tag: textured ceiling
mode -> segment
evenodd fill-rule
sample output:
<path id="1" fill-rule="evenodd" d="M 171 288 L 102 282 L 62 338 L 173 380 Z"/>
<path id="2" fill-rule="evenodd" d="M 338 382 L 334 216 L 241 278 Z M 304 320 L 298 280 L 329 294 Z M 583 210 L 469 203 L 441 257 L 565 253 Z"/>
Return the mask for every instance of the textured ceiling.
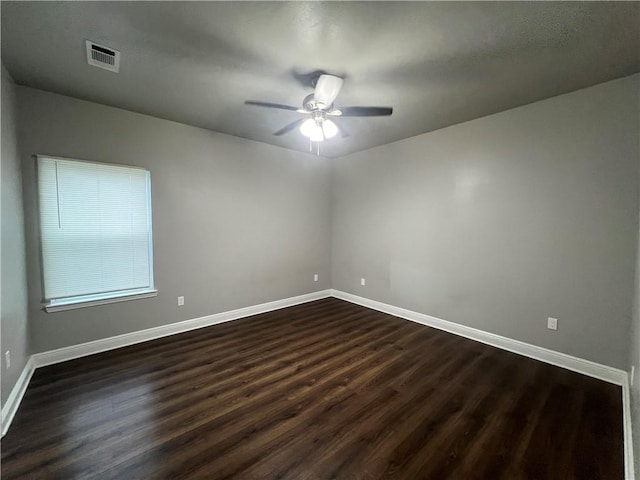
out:
<path id="1" fill-rule="evenodd" d="M 300 117 L 298 113 L 243 105 L 247 99 L 299 105 L 311 89 L 300 79 L 318 69 L 346 77 L 336 105 L 371 105 L 394 106 L 392 117 L 339 119 L 351 136 L 323 142 L 321 154 L 334 157 L 384 144 L 609 80 L 640 71 L 640 2 L 373 2 L 5 2 L 1 3 L 2 60 L 17 83 L 297 150 L 308 151 L 308 140 L 296 131 L 277 138 L 271 133 Z M 89 39 L 121 51 L 121 72 L 117 74 L 86 65 L 84 39 Z"/>

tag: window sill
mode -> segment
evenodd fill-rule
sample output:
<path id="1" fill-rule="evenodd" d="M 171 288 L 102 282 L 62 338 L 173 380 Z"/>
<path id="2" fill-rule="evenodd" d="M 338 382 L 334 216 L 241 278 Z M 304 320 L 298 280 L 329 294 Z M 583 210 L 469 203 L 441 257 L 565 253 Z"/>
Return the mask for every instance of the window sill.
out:
<path id="1" fill-rule="evenodd" d="M 74 299 L 70 299 L 66 301 L 60 301 L 53 303 L 44 304 L 44 309 L 47 313 L 51 313 L 68 310 L 121 302 L 153 297 L 157 296 L 157 290 L 154 289 L 150 290 L 139 291 L 135 293 L 124 293 L 102 298 L 92 299 L 82 298 Z"/>

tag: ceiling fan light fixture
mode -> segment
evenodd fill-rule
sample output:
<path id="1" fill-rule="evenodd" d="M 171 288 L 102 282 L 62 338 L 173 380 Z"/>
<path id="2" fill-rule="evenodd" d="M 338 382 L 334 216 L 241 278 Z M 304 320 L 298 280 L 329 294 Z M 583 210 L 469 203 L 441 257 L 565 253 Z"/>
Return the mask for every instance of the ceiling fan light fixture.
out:
<path id="1" fill-rule="evenodd" d="M 316 128 L 316 123 L 314 119 L 310 118 L 309 118 L 302 123 L 300 127 L 300 132 L 305 136 L 309 138 L 311 138 Z"/>
<path id="2" fill-rule="evenodd" d="M 290 111 L 306 115 L 276 131 L 273 135 L 280 136 L 299 128 L 302 135 L 310 139 L 310 147 L 315 142 L 319 152 L 319 142 L 336 137 L 339 132 L 343 138 L 348 137 L 346 131 L 327 118 L 328 116 L 351 117 L 365 117 L 390 116 L 394 110 L 390 107 L 360 106 L 349 106 L 339 109 L 334 107 L 334 102 L 344 82 L 343 78 L 327 74 L 321 74 L 317 80 L 314 93 L 307 95 L 302 102 L 302 108 L 276 103 L 251 100 L 247 100 L 244 104 Z"/>
<path id="3" fill-rule="evenodd" d="M 313 142 L 319 142 L 323 141 L 325 137 L 324 136 L 323 130 L 320 124 L 316 123 L 312 134 L 309 139 Z"/>
<path id="4" fill-rule="evenodd" d="M 323 128 L 323 124 L 322 120 L 318 120 L 311 118 L 309 118 L 302 123 L 300 127 L 300 132 L 305 136 L 309 138 L 313 142 L 320 142 L 327 138 L 326 134 Z"/>
<path id="5" fill-rule="evenodd" d="M 325 138 L 329 139 L 334 137 L 338 132 L 338 129 L 336 125 L 333 121 L 327 119 L 323 121 L 322 126 L 323 133 Z"/>

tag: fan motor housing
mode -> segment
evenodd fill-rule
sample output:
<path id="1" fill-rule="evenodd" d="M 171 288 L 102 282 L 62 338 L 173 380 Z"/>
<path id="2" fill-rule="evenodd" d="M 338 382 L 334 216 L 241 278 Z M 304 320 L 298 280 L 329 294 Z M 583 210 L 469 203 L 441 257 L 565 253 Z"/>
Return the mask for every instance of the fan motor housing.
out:
<path id="1" fill-rule="evenodd" d="M 328 106 L 316 101 L 313 94 L 309 94 L 303 101 L 303 108 L 309 112 L 324 111 L 331 111 L 333 105 Z"/>

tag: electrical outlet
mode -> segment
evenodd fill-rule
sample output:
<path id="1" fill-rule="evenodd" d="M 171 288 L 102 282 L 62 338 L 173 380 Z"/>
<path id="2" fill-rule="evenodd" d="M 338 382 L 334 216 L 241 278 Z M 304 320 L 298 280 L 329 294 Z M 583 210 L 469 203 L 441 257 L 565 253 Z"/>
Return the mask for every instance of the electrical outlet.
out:
<path id="1" fill-rule="evenodd" d="M 314 274 L 314 282 L 317 282 L 319 278 L 319 276 L 316 272 L 316 274 Z"/>
<path id="2" fill-rule="evenodd" d="M 633 387 L 634 383 L 635 366 L 632 365 L 631 367 L 630 378 L 630 386 Z"/>
<path id="3" fill-rule="evenodd" d="M 178 306 L 183 306 L 184 304 L 184 296 L 178 296 Z"/>
<path id="4" fill-rule="evenodd" d="M 360 284 L 362 285 L 360 286 L 364 286 L 366 285 L 366 281 L 365 278 L 361 278 Z"/>
<path id="5" fill-rule="evenodd" d="M 558 328 L 558 318 L 548 317 L 548 323 L 547 328 L 551 330 L 557 330 Z"/>
<path id="6" fill-rule="evenodd" d="M 7 350 L 5 353 L 5 361 L 6 369 L 9 369 L 11 365 L 11 354 L 10 350 Z"/>

